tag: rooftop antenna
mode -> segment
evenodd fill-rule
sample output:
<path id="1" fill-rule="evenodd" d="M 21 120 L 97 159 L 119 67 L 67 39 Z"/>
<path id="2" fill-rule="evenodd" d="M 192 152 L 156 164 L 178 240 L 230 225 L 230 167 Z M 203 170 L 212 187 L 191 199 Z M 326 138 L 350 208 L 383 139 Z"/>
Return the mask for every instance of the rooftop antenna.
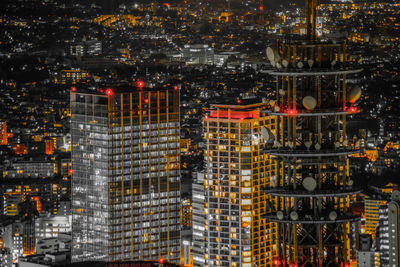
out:
<path id="1" fill-rule="evenodd" d="M 309 40 L 313 40 L 313 42 L 316 38 L 316 22 L 317 4 L 317 0 L 306 0 L 306 14 L 307 34 L 307 39 Z"/>

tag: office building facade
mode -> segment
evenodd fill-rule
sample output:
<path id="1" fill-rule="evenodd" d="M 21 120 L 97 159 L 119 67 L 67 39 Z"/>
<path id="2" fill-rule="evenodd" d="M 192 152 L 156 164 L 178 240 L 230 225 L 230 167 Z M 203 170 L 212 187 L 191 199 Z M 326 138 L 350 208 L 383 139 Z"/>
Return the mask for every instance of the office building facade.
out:
<path id="1" fill-rule="evenodd" d="M 152 260 L 162 258 L 170 262 L 179 262 L 180 254 L 180 156 L 179 141 L 180 137 L 179 108 L 179 91 L 173 89 L 111 88 L 94 91 L 81 91 L 73 88 L 71 95 L 72 167 L 72 226 L 72 262 L 95 260 L 114 261 L 139 260 Z"/>

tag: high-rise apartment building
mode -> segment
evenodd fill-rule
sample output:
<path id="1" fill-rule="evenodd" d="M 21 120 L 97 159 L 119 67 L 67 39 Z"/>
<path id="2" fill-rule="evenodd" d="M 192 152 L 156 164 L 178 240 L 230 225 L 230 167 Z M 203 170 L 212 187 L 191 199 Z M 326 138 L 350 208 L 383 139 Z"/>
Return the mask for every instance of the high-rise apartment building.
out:
<path id="1" fill-rule="evenodd" d="M 376 194 L 377 195 L 373 195 L 370 197 L 365 199 L 365 234 L 367 234 L 371 235 L 375 239 L 377 228 L 379 224 L 379 208 L 387 204 L 387 200 L 385 196 Z"/>
<path id="2" fill-rule="evenodd" d="M 71 96 L 72 167 L 72 213 L 73 217 L 72 242 L 72 262 L 95 260 L 114 261 L 137 260 L 152 260 L 162 258 L 166 261 L 180 263 L 180 150 L 179 146 L 180 130 L 179 91 L 174 89 L 154 89 L 120 87 L 94 91 L 72 89 Z"/>
<path id="3" fill-rule="evenodd" d="M 376 235 L 376 247 L 380 254 L 380 266 L 383 267 L 387 267 L 389 264 L 389 236 L 388 215 L 388 205 L 384 205 L 379 207 L 379 222 Z"/>
<path id="4" fill-rule="evenodd" d="M 205 212 L 204 213 L 205 205 L 204 207 L 205 201 L 204 178 L 204 172 L 196 172 L 192 186 L 192 242 L 192 255 L 193 267 L 203 267 L 205 264 L 205 260 L 204 256 L 205 250 L 204 246 L 205 246 Z"/>
<path id="5" fill-rule="evenodd" d="M 212 105 L 209 116 L 204 119 L 204 130 L 206 143 L 205 160 L 206 165 L 205 182 L 206 191 L 205 204 L 206 215 L 205 222 L 205 266 L 224 266 L 235 267 L 270 266 L 276 254 L 276 225 L 263 219 L 262 215 L 267 211 L 264 204 L 268 199 L 268 195 L 261 192 L 262 187 L 269 186 L 271 176 L 276 175 L 277 167 L 268 155 L 263 155 L 262 150 L 265 143 L 261 134 L 261 130 L 264 126 L 274 133 L 276 129 L 276 118 L 260 113 L 265 104 L 255 102 L 251 100 L 238 100 L 238 104 L 230 105 Z"/>

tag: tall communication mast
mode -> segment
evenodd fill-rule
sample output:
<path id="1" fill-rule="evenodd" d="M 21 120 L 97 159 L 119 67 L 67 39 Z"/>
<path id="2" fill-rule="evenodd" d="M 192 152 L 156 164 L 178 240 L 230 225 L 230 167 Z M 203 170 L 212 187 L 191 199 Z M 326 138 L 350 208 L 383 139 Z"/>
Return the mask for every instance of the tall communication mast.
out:
<path id="1" fill-rule="evenodd" d="M 270 74 L 276 77 L 276 86 L 277 96 L 276 101 L 271 101 L 272 108 L 271 115 L 277 116 L 277 130 L 273 132 L 264 129 L 264 139 L 269 140 L 269 147 L 264 152 L 275 157 L 279 171 L 276 177 L 271 177 L 271 187 L 265 188 L 265 193 L 270 194 L 272 201 L 267 203 L 265 218 L 278 224 L 278 257 L 273 262 L 279 266 L 350 266 L 350 225 L 360 219 L 350 212 L 350 200 L 361 191 L 354 187 L 349 175 L 348 155 L 358 152 L 350 148 L 346 132 L 346 117 L 360 111 L 354 104 L 361 96 L 361 88 L 357 86 L 350 87 L 346 81 L 349 75 L 362 71 L 353 67 L 347 52 L 346 42 L 326 41 L 319 40 L 316 35 L 316 20 L 317 0 L 306 0 L 306 16 L 307 38 L 300 40 L 288 40 L 278 41 L 276 48 L 267 48 L 267 56 L 274 68 Z"/>

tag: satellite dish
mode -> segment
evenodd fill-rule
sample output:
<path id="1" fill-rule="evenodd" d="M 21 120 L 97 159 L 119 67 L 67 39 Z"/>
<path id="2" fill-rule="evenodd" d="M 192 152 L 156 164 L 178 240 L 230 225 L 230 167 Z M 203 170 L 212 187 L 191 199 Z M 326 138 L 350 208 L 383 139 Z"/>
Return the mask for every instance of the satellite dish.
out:
<path id="1" fill-rule="evenodd" d="M 351 103 L 355 103 L 361 96 L 361 88 L 358 86 L 354 86 L 356 87 L 353 87 L 350 91 L 347 96 L 349 102 Z"/>
<path id="2" fill-rule="evenodd" d="M 286 60 L 282 60 L 282 64 L 284 68 L 287 68 L 289 64 L 290 63 Z"/>
<path id="3" fill-rule="evenodd" d="M 309 149 L 311 146 L 311 142 L 307 141 L 304 143 L 307 149 Z"/>
<path id="4" fill-rule="evenodd" d="M 314 64 L 314 60 L 310 59 L 307 61 L 309 67 L 312 68 L 313 64 Z"/>
<path id="5" fill-rule="evenodd" d="M 293 142 L 289 141 L 288 144 L 289 148 L 291 148 L 291 150 L 294 146 Z"/>
<path id="6" fill-rule="evenodd" d="M 279 70 L 280 69 L 282 68 L 282 65 L 278 62 L 277 61 L 276 66 Z"/>
<path id="7" fill-rule="evenodd" d="M 271 176 L 270 181 L 271 186 L 273 187 L 277 187 L 277 183 L 276 176 Z"/>
<path id="8" fill-rule="evenodd" d="M 299 217 L 297 212 L 296 211 L 292 211 L 290 214 L 290 218 L 295 221 L 298 220 Z"/>
<path id="9" fill-rule="evenodd" d="M 353 186 L 354 182 L 354 181 L 350 179 L 347 184 L 349 186 Z"/>
<path id="10" fill-rule="evenodd" d="M 282 147 L 281 146 L 280 142 L 275 140 L 274 142 L 274 146 L 280 148 L 278 147 Z"/>
<path id="11" fill-rule="evenodd" d="M 337 213 L 335 211 L 331 211 L 329 214 L 329 218 L 331 221 L 335 221 L 337 218 Z"/>
<path id="12" fill-rule="evenodd" d="M 297 65 L 298 68 L 301 69 L 305 66 L 304 65 L 302 62 L 298 62 Z"/>
<path id="13" fill-rule="evenodd" d="M 391 199 L 394 201 L 400 202 L 400 191 L 396 190 L 395 189 L 392 193 L 392 195 Z"/>
<path id="14" fill-rule="evenodd" d="M 267 47 L 266 52 L 267 57 L 271 64 L 274 65 L 280 60 L 280 58 L 279 54 L 277 50 L 270 47 Z"/>
<path id="15" fill-rule="evenodd" d="M 261 129 L 261 134 L 266 142 L 271 143 L 275 140 L 275 136 L 273 134 L 269 129 L 264 126 Z"/>
<path id="16" fill-rule="evenodd" d="M 284 215 L 282 211 L 278 211 L 276 214 L 277 218 L 280 220 L 282 220 L 284 217 Z"/>
<path id="17" fill-rule="evenodd" d="M 340 143 L 336 141 L 334 144 L 335 146 L 335 148 L 339 148 L 340 147 Z"/>
<path id="18" fill-rule="evenodd" d="M 304 188 L 308 191 L 311 192 L 315 190 L 317 186 L 317 184 L 314 178 L 310 177 L 305 177 L 307 178 L 304 178 L 302 183 Z"/>
<path id="19" fill-rule="evenodd" d="M 317 143 L 316 145 L 315 143 L 315 148 L 316 150 L 320 150 L 321 149 L 321 145 Z"/>
<path id="20" fill-rule="evenodd" d="M 313 110 L 316 106 L 317 103 L 316 102 L 315 98 L 311 96 L 307 96 L 305 97 L 304 97 L 302 102 L 304 107 L 308 110 Z"/>
<path id="21" fill-rule="evenodd" d="M 285 91 L 283 89 L 279 89 L 279 91 L 278 91 L 280 95 L 283 95 L 281 96 L 285 95 Z"/>

